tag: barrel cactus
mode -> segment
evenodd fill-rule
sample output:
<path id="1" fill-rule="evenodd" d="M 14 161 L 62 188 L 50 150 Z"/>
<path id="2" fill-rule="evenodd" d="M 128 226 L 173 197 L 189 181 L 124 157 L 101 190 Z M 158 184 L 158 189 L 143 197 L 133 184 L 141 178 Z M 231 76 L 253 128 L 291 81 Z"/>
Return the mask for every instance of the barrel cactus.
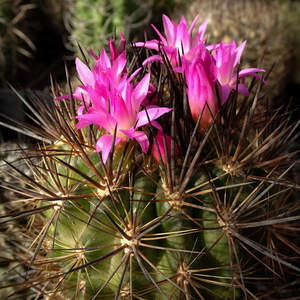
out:
<path id="1" fill-rule="evenodd" d="M 164 33 L 157 32 L 159 39 L 132 44 L 133 57 L 127 57 L 123 37 L 118 47 L 112 38 L 109 42 L 109 52 L 91 53 L 94 62 L 93 67 L 76 58 L 76 66 L 81 85 L 64 96 L 53 82 L 54 101 L 49 103 L 35 97 L 30 104 L 23 99 L 31 110 L 37 127 L 22 124 L 22 131 L 37 141 L 35 147 L 21 151 L 21 161 L 25 162 L 33 174 L 29 175 L 10 162 L 12 180 L 1 185 L 19 195 L 7 204 L 1 223 L 8 230 L 9 224 L 13 224 L 22 238 L 17 242 L 13 236 L 6 238 L 18 247 L 13 253 L 18 267 L 25 265 L 24 272 L 19 271 L 21 280 L 14 282 L 15 276 L 6 274 L 7 286 L 15 286 L 14 296 L 27 290 L 28 296 L 38 299 L 293 299 L 299 293 L 299 201 L 297 197 L 299 189 L 295 174 L 298 161 L 292 148 L 298 137 L 296 130 L 298 125 L 291 122 L 289 110 L 256 109 L 262 100 L 259 91 L 266 81 L 262 76 L 264 70 L 257 68 L 243 69 L 239 63 L 246 42 L 238 46 L 233 42 L 208 45 L 204 38 L 207 21 L 203 22 L 194 34 L 193 30 L 197 17 L 189 28 L 183 17 L 178 25 L 163 15 Z M 246 76 L 253 79 L 249 88 L 243 84 Z M 250 91 L 258 83 L 255 95 Z"/>

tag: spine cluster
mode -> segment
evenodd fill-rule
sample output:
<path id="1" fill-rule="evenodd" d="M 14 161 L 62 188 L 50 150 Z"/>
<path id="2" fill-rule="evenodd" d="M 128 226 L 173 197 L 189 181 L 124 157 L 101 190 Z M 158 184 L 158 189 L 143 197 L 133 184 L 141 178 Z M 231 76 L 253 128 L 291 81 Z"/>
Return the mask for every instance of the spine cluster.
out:
<path id="1" fill-rule="evenodd" d="M 68 95 L 58 94 L 58 87 L 53 83 L 54 100 L 49 104 L 40 99 L 33 99 L 29 106 L 38 127 L 23 124 L 24 132 L 39 141 L 36 147 L 22 151 L 22 158 L 32 173 L 31 177 L 8 161 L 14 180 L 0 185 L 20 195 L 8 204 L 9 209 L 1 218 L 1 224 L 9 233 L 11 224 L 17 224 L 19 242 L 15 255 L 22 280 L 12 284 L 18 287 L 12 294 L 25 293 L 46 299 L 276 299 L 295 297 L 300 269 L 298 261 L 299 202 L 297 198 L 299 187 L 294 176 L 297 163 L 296 152 L 288 151 L 287 146 L 296 142 L 298 123 L 291 124 L 289 110 L 261 108 L 266 102 L 260 94 L 260 88 L 268 82 L 260 75 L 266 71 L 259 68 L 242 69 L 239 64 L 246 42 L 238 46 L 234 41 L 209 45 L 205 38 L 206 20 L 194 31 L 198 15 L 189 28 L 183 17 L 178 24 L 163 15 L 164 34 L 155 29 L 159 39 L 133 44 L 131 59 L 126 51 L 126 40 L 121 33 L 118 47 L 113 39 L 109 40 L 109 52 L 103 49 L 97 54 L 91 51 L 94 62 L 92 67 L 76 58 L 76 66 L 81 83 Z M 8 287 L 14 280 L 13 275 L 7 275 Z M 8 242 L 16 244 L 16 235 L 12 236 Z M 245 82 L 246 78 L 253 79 L 248 87 Z M 251 92 L 256 83 L 256 93 Z"/>

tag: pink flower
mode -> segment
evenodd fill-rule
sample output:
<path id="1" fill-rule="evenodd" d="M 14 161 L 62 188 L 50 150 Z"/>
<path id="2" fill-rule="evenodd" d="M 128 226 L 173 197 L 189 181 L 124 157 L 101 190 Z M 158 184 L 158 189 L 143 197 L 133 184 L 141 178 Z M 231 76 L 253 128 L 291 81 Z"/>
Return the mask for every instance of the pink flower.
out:
<path id="1" fill-rule="evenodd" d="M 125 52 L 118 56 L 112 65 L 111 63 L 104 49 L 103 49 L 98 59 L 95 63 L 94 68 L 91 70 L 81 61 L 76 57 L 76 65 L 77 71 L 83 84 L 78 86 L 75 91 L 73 95 L 74 98 L 81 99 L 83 100 L 82 105 L 79 109 L 77 113 L 81 114 L 85 108 L 90 106 L 91 101 L 91 97 L 96 98 L 103 98 L 99 95 L 105 92 L 109 86 L 120 86 L 124 85 L 127 79 L 128 75 L 126 72 L 124 75 L 124 71 L 127 61 Z"/>
<path id="2" fill-rule="evenodd" d="M 150 124 L 162 131 L 161 127 L 155 120 L 162 115 L 170 111 L 171 109 L 153 105 L 149 105 L 142 109 L 141 106 L 148 94 L 150 82 L 150 74 L 148 74 L 134 87 L 127 80 L 120 90 L 117 86 L 108 90 L 98 92 L 103 97 L 90 97 L 91 105 L 87 112 L 76 117 L 81 120 L 77 124 L 76 128 L 80 129 L 91 124 L 97 125 L 99 129 L 104 129 L 108 132 L 99 137 L 96 146 L 98 152 L 102 151 L 102 158 L 105 163 L 111 150 L 115 132 L 116 133 L 114 146 L 118 145 L 122 141 L 126 141 L 130 139 L 135 139 L 140 145 L 143 152 L 147 152 L 149 145 L 149 141 L 147 136 L 144 132 L 137 130 L 141 127 Z"/>
<path id="3" fill-rule="evenodd" d="M 85 108 L 89 107 L 91 102 L 90 97 L 96 98 L 99 97 L 101 98 L 102 90 L 107 90 L 110 85 L 117 86 L 122 86 L 128 80 L 128 76 L 126 68 L 127 61 L 125 47 L 125 40 L 121 32 L 121 39 L 120 44 L 117 48 L 111 38 L 109 44 L 111 57 L 110 59 L 104 48 L 98 57 L 91 49 L 90 52 L 96 61 L 92 70 L 78 58 L 75 59 L 76 69 L 82 84 L 77 87 L 72 95 L 74 98 L 82 100 L 81 105 L 77 113 L 82 114 Z M 71 95 L 65 95 L 54 100 L 66 99 L 71 97 Z M 139 70 L 131 76 L 133 77 Z"/>
<path id="4" fill-rule="evenodd" d="M 155 141 L 157 141 L 152 144 L 151 148 L 153 156 L 158 163 L 162 163 L 167 164 L 167 160 L 168 156 L 170 158 L 172 154 L 171 148 L 172 144 L 172 139 L 170 136 L 166 135 L 160 131 L 158 131 L 155 137 Z M 178 146 L 176 142 L 174 142 L 174 148 L 175 146 L 174 153 L 175 157 L 179 154 L 179 150 Z"/>
<path id="5" fill-rule="evenodd" d="M 93 51 L 90 51 L 95 60 L 94 68 L 90 69 L 80 60 L 76 58 L 76 68 L 82 83 L 75 90 L 73 97 L 82 100 L 76 117 L 79 121 L 76 126 L 76 129 L 80 129 L 90 125 L 95 124 L 101 132 L 96 144 L 96 149 L 98 152 L 102 151 L 102 158 L 105 163 L 112 148 L 112 142 L 116 146 L 131 139 L 135 139 L 139 144 L 143 152 L 147 152 L 149 145 L 149 141 L 147 136 L 144 131 L 138 129 L 149 124 L 162 131 L 161 127 L 155 120 L 172 109 L 149 105 L 149 100 L 155 90 L 154 86 L 150 84 L 150 74 L 147 74 L 141 81 L 133 80 L 136 76 L 140 69 L 135 70 L 129 77 L 126 67 L 127 61 L 125 49 L 125 39 L 121 33 L 121 38 L 120 45 L 116 47 L 114 41 L 110 39 L 109 44 L 111 59 L 103 48 L 99 56 L 95 55 Z M 70 98 L 70 94 L 54 99 L 56 100 Z"/>
<path id="6" fill-rule="evenodd" d="M 92 70 L 87 66 L 78 58 L 75 59 L 76 68 L 82 84 L 77 87 L 72 95 L 74 98 L 82 100 L 81 105 L 78 110 L 78 114 L 82 114 L 84 110 L 90 106 L 92 98 L 95 98 L 99 100 L 103 100 L 103 104 L 105 107 L 105 96 L 103 96 L 110 87 L 110 86 L 122 88 L 122 87 L 128 79 L 128 75 L 126 71 L 126 64 L 127 62 L 126 53 L 124 52 L 117 57 L 115 61 L 111 62 L 105 50 L 103 49 L 98 57 L 93 54 L 96 59 L 97 59 Z M 59 100 L 68 98 L 72 97 L 70 95 L 66 95 L 61 97 L 56 98 L 55 100 Z M 129 78 L 131 79 L 135 76 L 139 69 Z"/>
<path id="7" fill-rule="evenodd" d="M 125 51 L 126 45 L 126 40 L 121 31 L 120 33 L 120 39 L 119 46 L 115 46 L 115 42 L 114 39 L 110 38 L 108 43 L 111 57 L 112 61 L 115 61 L 117 57 Z"/>
<path id="8" fill-rule="evenodd" d="M 166 54 L 173 67 L 179 66 L 179 56 L 187 55 L 190 51 L 196 48 L 204 42 L 203 38 L 207 25 L 207 20 L 204 21 L 199 27 L 194 37 L 193 34 L 193 30 L 198 19 L 200 15 L 197 15 L 192 24 L 190 28 L 188 28 L 186 21 L 184 17 L 182 17 L 179 24 L 177 24 L 169 19 L 166 15 L 163 15 L 163 24 L 166 38 L 158 31 L 156 27 L 152 25 L 152 26 L 158 35 L 161 40 L 154 40 L 148 41 L 144 43 L 140 42 L 135 44 L 135 46 L 141 47 L 143 46 L 158 51 L 162 50 L 162 53 Z M 144 64 L 158 60 L 162 61 L 162 57 L 159 55 L 155 55 L 148 58 L 144 63 Z"/>
<path id="9" fill-rule="evenodd" d="M 265 70 L 257 68 L 251 68 L 242 70 L 237 73 L 235 72 L 235 68 L 239 61 L 246 45 L 246 40 L 237 48 L 235 41 L 231 41 L 230 43 L 226 44 L 223 42 L 217 45 L 208 46 L 207 48 L 211 51 L 213 51 L 212 55 L 214 56 L 216 61 L 217 75 L 218 82 L 220 83 L 220 90 L 221 104 L 224 104 L 226 100 L 227 100 L 231 90 L 234 89 L 235 90 L 237 85 L 237 92 L 247 96 L 249 95 L 249 91 L 244 84 L 245 80 L 245 76 L 253 76 L 262 79 L 256 72 L 265 72 Z M 242 83 L 235 84 L 240 77 Z M 262 82 L 266 83 L 265 81 Z"/>
<path id="10" fill-rule="evenodd" d="M 188 101 L 193 119 L 196 123 L 200 117 L 199 129 L 201 130 L 207 128 L 211 122 L 213 117 L 218 113 L 219 109 L 218 100 L 216 94 L 216 81 L 217 83 L 215 61 L 207 49 L 204 47 L 198 52 L 198 56 L 191 61 L 184 59 L 182 63 L 182 67 L 174 69 L 177 71 L 183 73 L 187 85 L 186 92 L 188 97 Z"/>

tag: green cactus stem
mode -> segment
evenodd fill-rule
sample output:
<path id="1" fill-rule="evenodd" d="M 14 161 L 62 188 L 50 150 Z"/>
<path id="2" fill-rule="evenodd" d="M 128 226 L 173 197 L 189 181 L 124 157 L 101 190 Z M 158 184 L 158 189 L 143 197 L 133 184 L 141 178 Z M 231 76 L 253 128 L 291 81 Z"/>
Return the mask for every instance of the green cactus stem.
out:
<path id="1" fill-rule="evenodd" d="M 19 122 L 19 130 L 33 138 L 35 143 L 26 149 L 20 149 L 21 161 L 27 164 L 31 174 L 26 173 L 12 162 L 7 162 L 13 181 L 1 180 L 1 187 L 12 191 L 16 194 L 14 199 L 6 203 L 6 210 L 0 220 L 4 233 L 11 226 L 17 228 L 13 236 L 7 236 L 7 243 L 17 246 L 13 253 L 17 263 L 18 281 L 12 275 L 14 268 L 5 274 L 5 286 L 16 288 L 9 296 L 16 297 L 25 291 L 37 299 L 61 299 L 65 300 L 116 299 L 121 300 L 144 299 L 170 300 L 273 299 L 295 299 L 298 295 L 295 285 L 299 284 L 300 267 L 298 261 L 300 250 L 298 234 L 300 216 L 299 185 L 294 176 L 298 162 L 295 152 L 288 151 L 287 145 L 295 144 L 299 136 L 299 122 L 290 123 L 291 111 L 261 109 L 260 86 L 248 96 L 242 96 L 234 89 L 206 130 L 198 130 L 201 117 L 195 123 L 187 106 L 186 84 L 184 75 L 171 70 L 169 65 L 158 62 L 151 66 L 151 83 L 157 90 L 148 101 L 169 109 L 158 120 L 170 140 L 163 136 L 162 141 L 156 136 L 161 127 L 154 123 L 141 126 L 150 144 L 148 151 L 142 151 L 135 139 L 124 139 L 115 146 L 118 127 L 114 132 L 109 155 L 106 162 L 96 148 L 97 142 L 103 131 L 90 123 L 78 129 L 77 112 L 91 109 L 86 99 L 62 98 L 49 103 L 35 97 L 29 101 L 19 96 L 31 111 L 35 126 Z M 135 53 L 128 70 L 131 75 L 139 67 L 141 73 L 149 71 L 150 66 L 142 67 L 140 53 Z M 53 83 L 54 97 L 59 88 Z M 154 155 L 154 146 L 159 155 Z"/>

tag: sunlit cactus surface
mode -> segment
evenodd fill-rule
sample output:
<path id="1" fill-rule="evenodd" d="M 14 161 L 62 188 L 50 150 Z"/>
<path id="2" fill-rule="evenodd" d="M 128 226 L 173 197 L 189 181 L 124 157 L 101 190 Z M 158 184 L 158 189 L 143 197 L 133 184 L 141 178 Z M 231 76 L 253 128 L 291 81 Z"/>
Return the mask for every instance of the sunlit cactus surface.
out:
<path id="1" fill-rule="evenodd" d="M 246 42 L 237 45 L 234 41 L 209 44 L 205 37 L 207 21 L 203 21 L 198 28 L 194 28 L 199 15 L 192 24 L 187 24 L 183 17 L 178 24 L 163 15 L 164 32 L 156 31 L 157 39 L 128 45 L 122 33 L 118 44 L 112 39 L 108 40 L 109 51 L 92 49 L 88 62 L 76 59 L 77 74 L 82 84 L 73 87 L 68 73 L 70 91 L 66 96 L 53 81 L 53 101 L 49 103 L 40 98 L 22 99 L 30 110 L 36 126 L 20 124 L 19 129 L 33 139 L 33 144 L 20 150 L 20 158 L 14 162 L 6 161 L 5 175 L 0 185 L 7 190 L 1 224 L 5 238 L 4 255 L 12 266 L 4 275 L 4 285 L 9 292 L 8 299 L 150 299 L 207 299 L 296 299 L 299 294 L 299 208 L 297 173 L 296 144 L 298 123 L 292 123 L 288 106 L 276 109 L 265 106 L 267 96 L 260 93 L 261 86 L 267 85 L 268 72 L 256 67 L 244 69 L 240 62 Z M 249 86 L 244 85 L 246 77 L 253 80 Z M 25 172 L 22 168 L 25 164 L 30 172 Z M 131 47 L 130 53 L 126 53 L 126 47 Z"/>

